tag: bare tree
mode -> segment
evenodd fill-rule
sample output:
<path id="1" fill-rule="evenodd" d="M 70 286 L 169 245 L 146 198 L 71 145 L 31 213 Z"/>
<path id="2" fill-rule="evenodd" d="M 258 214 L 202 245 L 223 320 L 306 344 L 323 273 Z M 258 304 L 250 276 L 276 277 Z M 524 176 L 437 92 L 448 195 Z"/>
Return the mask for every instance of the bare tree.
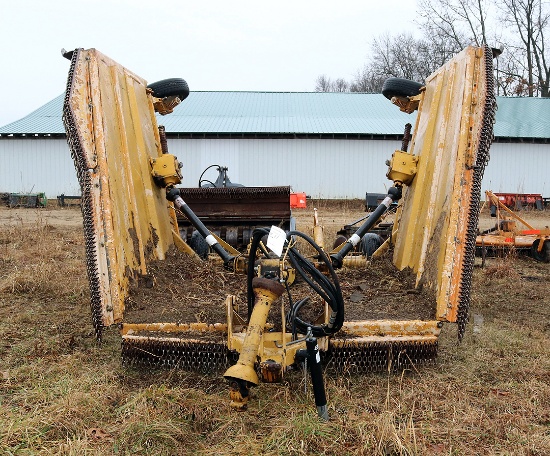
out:
<path id="1" fill-rule="evenodd" d="M 349 90 L 349 83 L 345 80 L 342 78 L 337 78 L 334 82 L 332 88 L 333 86 L 333 92 L 348 92 Z"/>
<path id="2" fill-rule="evenodd" d="M 420 0 L 419 7 L 420 24 L 426 35 L 430 34 L 457 47 L 457 51 L 471 44 L 477 46 L 499 42 L 504 43 L 505 51 L 497 60 L 495 67 L 497 94 L 503 94 L 507 96 L 533 96 L 537 87 L 533 73 L 535 59 L 533 54 L 534 42 L 541 43 L 540 39 L 534 39 L 529 3 L 540 3 L 542 0 L 500 0 L 496 4 L 490 3 L 486 0 Z M 496 24 L 497 11 L 493 8 L 498 10 L 501 17 L 501 22 L 522 29 L 520 33 L 521 42 L 514 42 L 513 35 L 508 36 L 491 32 L 490 24 Z M 531 19 L 520 20 L 527 17 Z"/>
<path id="3" fill-rule="evenodd" d="M 446 40 L 452 48 L 461 50 L 468 45 L 473 44 L 479 46 L 488 42 L 487 19 L 487 13 L 490 9 L 490 2 L 486 0 L 419 0 L 418 5 L 418 13 L 421 18 L 419 22 L 423 29 L 426 36 L 436 37 L 440 40 Z"/>
<path id="4" fill-rule="evenodd" d="M 496 59 L 495 66 L 495 70 L 497 86 L 497 95 L 510 96 L 528 96 L 526 89 L 528 85 L 526 75 L 517 56 L 521 56 L 521 49 L 519 49 L 508 46 L 503 54 Z"/>
<path id="5" fill-rule="evenodd" d="M 325 75 L 319 76 L 316 83 L 315 91 L 322 91 L 339 92 L 344 91 L 380 93 L 385 79 L 392 77 L 398 77 L 422 82 L 434 71 L 452 56 L 455 49 L 447 45 L 444 40 L 416 39 L 411 33 L 403 33 L 396 36 L 385 34 L 373 40 L 371 46 L 371 53 L 362 69 L 357 71 L 354 77 L 348 82 L 340 78 L 333 81 Z"/>
<path id="6" fill-rule="evenodd" d="M 349 92 L 349 84 L 346 80 L 342 78 L 337 78 L 335 81 L 325 75 L 320 75 L 316 81 L 315 92 Z"/>
<path id="7" fill-rule="evenodd" d="M 326 91 L 380 91 L 383 81 L 388 77 L 399 77 L 423 82 L 426 77 L 467 46 L 502 43 L 506 51 L 497 59 L 496 66 L 497 94 L 508 96 L 550 96 L 550 58 L 547 37 L 550 32 L 550 2 L 546 0 L 499 0 L 495 3 L 485 0 L 419 0 L 418 22 L 423 32 L 423 38 L 418 39 L 408 32 L 393 36 L 386 34 L 372 40 L 369 57 L 362 70 L 358 70 L 350 82 L 338 79 L 338 84 L 325 76 L 319 77 L 315 90 Z M 504 27 L 497 28 L 496 23 L 512 26 L 515 32 L 508 36 L 503 34 Z M 497 10 L 501 21 L 497 23 Z"/>
<path id="8" fill-rule="evenodd" d="M 547 43 L 547 35 L 550 31 L 549 27 L 550 17 L 550 7 L 548 3 L 541 0 L 501 0 L 499 4 L 503 21 L 507 24 L 512 26 L 516 30 L 519 43 L 522 48 L 521 53 L 523 58 L 519 59 L 519 63 L 526 75 L 524 85 L 528 96 L 540 95 L 547 98 L 550 94 L 549 88 L 550 82 L 550 56 L 546 47 Z"/>
<path id="9" fill-rule="evenodd" d="M 416 48 L 418 43 L 410 33 L 403 33 L 393 37 L 388 34 L 383 35 L 373 40 L 371 62 L 374 71 L 387 77 L 400 77 L 413 80 L 423 76 L 418 76 L 416 61 Z"/>
<path id="10" fill-rule="evenodd" d="M 416 39 L 411 33 L 403 33 L 394 37 L 383 35 L 373 41 L 371 57 L 369 61 L 372 69 L 375 73 L 385 78 L 390 77 L 399 77 L 423 82 L 429 75 L 443 64 L 459 50 L 456 46 L 449 46 L 446 40 L 435 37 Z"/>
<path id="11" fill-rule="evenodd" d="M 331 92 L 332 90 L 332 86 L 333 82 L 330 78 L 323 74 L 323 75 L 318 76 L 317 81 L 316 79 L 315 91 L 318 92 Z"/>
<path id="12" fill-rule="evenodd" d="M 357 70 L 349 86 L 350 92 L 376 93 L 380 93 L 385 79 L 383 75 L 377 74 L 370 64 L 365 64 L 361 70 Z"/>
<path id="13" fill-rule="evenodd" d="M 505 45 L 505 54 L 498 59 L 496 66 L 497 92 L 510 96 L 549 96 L 550 69 L 545 34 L 549 33 L 549 2 L 542 0 L 500 0 L 494 4 L 500 14 L 500 22 L 513 28 L 515 33 L 504 35 L 491 31 L 491 23 L 496 29 L 497 13 L 493 9 L 493 3 L 486 0 L 420 0 L 418 13 L 421 18 L 419 22 L 426 36 L 438 37 L 461 49 L 471 44 L 479 46 L 485 43 L 490 44 L 501 42 Z"/>

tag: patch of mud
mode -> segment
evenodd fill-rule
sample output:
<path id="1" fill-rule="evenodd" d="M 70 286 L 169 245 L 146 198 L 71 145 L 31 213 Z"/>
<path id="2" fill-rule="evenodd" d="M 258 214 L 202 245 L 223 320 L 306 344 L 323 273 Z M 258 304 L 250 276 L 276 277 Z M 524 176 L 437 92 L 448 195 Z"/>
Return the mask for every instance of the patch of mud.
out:
<path id="1" fill-rule="evenodd" d="M 202 322 L 210 324 L 226 322 L 226 295 L 235 295 L 239 304 L 239 315 L 246 320 L 247 304 L 246 275 L 225 270 L 221 264 L 213 261 L 201 261 L 174 250 L 169 253 L 166 260 L 155 262 L 149 265 L 148 275 L 132 287 L 127 301 L 124 321 L 130 323 L 145 323 L 164 322 L 185 323 Z M 433 319 L 435 314 L 435 299 L 429 292 L 414 289 L 415 276 L 406 271 L 398 271 L 388 257 L 373 262 L 365 268 L 337 271 L 345 305 L 345 321 L 380 319 Z M 310 297 L 310 302 L 302 308 L 299 315 L 305 321 L 314 322 L 323 315 L 324 306 L 320 298 L 304 280 L 299 280 L 289 288 L 293 302 L 305 297 Z M 272 306 L 268 320 L 278 330 L 281 325 L 281 300 Z M 286 293 L 282 297 L 286 314 L 289 310 L 289 299 Z"/>
<path id="2" fill-rule="evenodd" d="M 346 307 L 346 321 L 386 319 L 402 320 L 417 319 L 427 320 L 435 318 L 435 295 L 429 290 L 415 289 L 416 276 L 409 270 L 398 271 L 391 261 L 392 256 L 388 255 L 369 264 L 367 268 L 360 270 L 348 270 L 340 275 L 340 282 Z"/>
<path id="3" fill-rule="evenodd" d="M 166 260 L 153 262 L 148 265 L 148 274 L 131 287 L 125 310 L 125 322 L 134 323 L 147 323 L 162 322 L 185 323 L 203 322 L 208 323 L 225 323 L 226 319 L 225 299 L 228 294 L 236 295 L 238 300 L 244 303 L 246 299 L 246 279 L 244 275 L 230 272 L 224 269 L 221 264 L 198 260 L 174 249 L 167 253 Z"/>

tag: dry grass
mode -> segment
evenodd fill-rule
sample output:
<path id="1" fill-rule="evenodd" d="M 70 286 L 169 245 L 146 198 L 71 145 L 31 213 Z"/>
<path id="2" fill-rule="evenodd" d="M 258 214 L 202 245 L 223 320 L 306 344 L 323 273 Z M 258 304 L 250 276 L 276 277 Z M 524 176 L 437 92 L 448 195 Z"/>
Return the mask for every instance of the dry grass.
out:
<path id="1" fill-rule="evenodd" d="M 490 260 L 484 270 L 476 268 L 472 312 L 485 316 L 481 330 L 474 332 L 470 324 L 464 342 L 457 347 L 453 326 L 447 326 L 442 337 L 438 364 L 398 374 L 379 373 L 366 376 L 326 377 L 330 422 L 318 421 L 308 380 L 299 372 L 291 373 L 280 386 L 263 384 L 254 389 L 248 413 L 236 413 L 229 410 L 227 390 L 223 379 L 179 371 L 141 371 L 122 368 L 119 361 L 120 340 L 116 331 L 107 331 L 103 346 L 96 346 L 90 324 L 88 295 L 81 228 L 55 228 L 40 220 L 33 224 L 16 223 L 0 227 L 0 437 L 0 454 L 123 455 L 228 454 L 427 455 L 470 455 L 485 454 L 550 455 L 550 303 L 547 282 L 550 266 L 522 258 Z"/>

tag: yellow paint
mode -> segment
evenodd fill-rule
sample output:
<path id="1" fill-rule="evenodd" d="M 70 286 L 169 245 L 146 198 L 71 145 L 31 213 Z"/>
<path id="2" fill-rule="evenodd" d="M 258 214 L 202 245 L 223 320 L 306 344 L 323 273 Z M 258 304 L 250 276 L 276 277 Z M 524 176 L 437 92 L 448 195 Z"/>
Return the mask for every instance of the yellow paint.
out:
<path id="1" fill-rule="evenodd" d="M 420 103 L 410 153 L 418 157 L 417 173 L 412 183 L 404 192 L 403 207 L 398 213 L 397 225 L 400 231 L 395 240 L 394 263 L 399 269 L 410 268 L 417 274 L 417 285 L 421 284 L 435 291 L 437 302 L 436 319 L 456 322 L 459 281 L 464 259 L 464 245 L 457 240 L 465 238 L 468 216 L 466 211 L 472 190 L 472 166 L 483 119 L 483 112 L 486 89 L 483 54 L 478 48 L 469 47 L 456 56 L 427 79 L 425 91 Z"/>
<path id="2" fill-rule="evenodd" d="M 324 228 L 319 222 L 318 214 L 318 210 L 314 207 L 313 228 L 313 238 L 315 243 L 322 249 L 324 249 Z"/>
<path id="3" fill-rule="evenodd" d="M 373 335 L 369 336 L 363 336 L 347 339 L 330 339 L 330 346 L 335 348 L 342 347 L 350 348 L 351 347 L 367 347 L 373 343 L 380 343 L 384 342 L 387 343 L 420 342 L 431 343 L 435 344 L 438 340 L 438 336 L 428 335 L 416 335 L 394 336 L 380 336 Z"/>
<path id="4" fill-rule="evenodd" d="M 227 324 L 217 323 L 213 324 L 201 323 L 143 323 L 139 324 L 123 323 L 121 326 L 121 335 L 136 335 L 140 332 L 154 332 L 177 333 L 183 333 L 192 331 L 205 332 L 227 332 Z"/>
<path id="5" fill-rule="evenodd" d="M 199 256 L 193 250 L 180 236 L 176 231 L 172 231 L 173 239 L 175 245 L 178 249 L 180 251 L 196 258 L 199 259 Z"/>
<path id="6" fill-rule="evenodd" d="M 164 258 L 167 251 L 174 244 L 172 230 L 177 230 L 173 209 L 165 197 L 165 191 L 153 182 L 150 169 L 150 161 L 161 157 L 162 153 L 151 95 L 146 90 L 147 82 L 94 49 L 80 50 L 68 99 L 76 118 L 76 124 L 92 178 L 92 207 L 96 236 L 97 267 L 100 279 L 100 290 L 103 313 L 103 324 L 107 326 L 122 321 L 125 301 L 131 280 L 146 272 L 148 262 Z"/>
<path id="7" fill-rule="evenodd" d="M 123 321 L 124 304 L 130 283 L 138 273 L 145 275 L 149 261 L 163 259 L 172 245 L 194 255 L 179 235 L 173 205 L 165 199 L 165 190 L 154 182 L 151 171 L 160 177 L 169 176 L 168 184 L 175 183 L 179 172 L 176 156 L 162 155 L 154 104 L 157 100 L 146 89 L 147 82 L 95 50 L 80 51 L 69 101 L 77 118 L 77 126 L 92 179 L 92 207 L 95 223 L 97 260 L 105 326 Z M 467 218 L 463 209 L 471 194 L 471 168 L 477 146 L 485 89 L 483 57 L 476 48 L 468 48 L 428 78 L 425 89 L 414 101 L 414 107 L 419 109 L 409 154 L 398 151 L 393 155 L 390 179 L 410 185 L 404 191 L 404 204 L 400 204 L 392 238 L 383 248 L 395 243 L 394 262 L 399 269 L 410 267 L 417 275 L 417 282 L 434 289 L 437 296 L 437 310 L 432 321 L 374 321 L 346 322 L 341 330 L 347 339 L 331 339 L 330 344 L 366 344 L 376 341 L 435 341 L 440 331 L 438 320 L 454 321 L 456 317 L 458 281 L 463 259 L 463 246 L 455 239 L 463 239 Z M 284 310 L 281 309 L 283 332 L 266 332 L 269 307 L 276 297 L 266 293 L 255 306 L 251 321 L 247 326 L 237 317 L 235 298 L 228 298 L 227 324 L 177 323 L 122 324 L 122 332 L 125 339 L 140 338 L 139 332 L 177 333 L 181 336 L 187 331 L 227 331 L 227 347 L 240 353 L 239 366 L 226 372 L 226 376 L 241 378 L 251 383 L 259 382 L 254 370 L 255 363 L 272 359 L 286 368 L 293 363 L 296 351 L 304 347 L 304 343 L 293 344 L 284 324 Z M 366 258 L 352 255 L 343 261 L 346 267 L 366 267 Z M 323 231 L 314 213 L 314 238 L 323 245 Z M 162 337 L 149 338 L 156 341 L 184 342 L 182 337 Z M 237 270 L 246 271 L 245 259 L 240 255 L 235 261 Z M 329 338 L 321 338 L 318 345 L 326 350 L 329 345 Z M 293 271 L 282 268 L 282 273 L 291 283 Z M 218 238 L 219 242 L 231 253 L 237 256 L 238 252 Z"/>
<path id="8" fill-rule="evenodd" d="M 344 334 L 356 336 L 369 336 L 373 335 L 380 336 L 395 336 L 418 335 L 431 335 L 438 336 L 441 330 L 442 323 L 435 321 L 409 320 L 402 321 L 392 320 L 373 320 L 369 321 L 345 322 L 341 330 Z"/>
<path id="9" fill-rule="evenodd" d="M 395 183 L 410 185 L 416 173 L 418 159 L 411 154 L 398 150 L 393 153 L 390 163 L 387 177 Z"/>
<path id="10" fill-rule="evenodd" d="M 270 333 L 264 333 L 268 314 L 272 303 L 282 295 L 285 290 L 283 286 L 276 282 L 261 278 L 255 278 L 253 281 L 255 300 L 254 308 L 247 327 L 245 336 L 239 351 L 240 354 L 237 363 L 231 367 L 225 372 L 224 377 L 242 380 L 255 385 L 259 384 L 259 380 L 254 368 L 257 358 L 266 342 L 270 342 Z"/>
<path id="11" fill-rule="evenodd" d="M 355 269 L 360 268 L 365 268 L 368 262 L 368 261 L 365 256 L 361 255 L 349 255 L 349 254 L 343 259 L 342 266 L 345 268 L 351 268 Z"/>
<path id="12" fill-rule="evenodd" d="M 180 170 L 179 163 L 174 155 L 170 154 L 163 154 L 162 156 L 150 159 L 151 167 L 152 168 L 151 172 L 154 178 L 162 182 L 162 187 L 173 186 L 181 183 L 182 177 Z"/>

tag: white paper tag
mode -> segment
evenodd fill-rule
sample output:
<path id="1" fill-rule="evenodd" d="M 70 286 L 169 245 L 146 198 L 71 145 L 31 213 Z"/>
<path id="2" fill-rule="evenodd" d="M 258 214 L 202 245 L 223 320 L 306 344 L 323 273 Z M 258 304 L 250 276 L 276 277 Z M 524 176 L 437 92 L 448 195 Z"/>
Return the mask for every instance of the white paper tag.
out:
<path id="1" fill-rule="evenodd" d="M 286 238 L 286 234 L 284 230 L 276 226 L 272 226 L 269 233 L 267 241 L 267 247 L 274 252 L 277 256 L 281 256 Z"/>

